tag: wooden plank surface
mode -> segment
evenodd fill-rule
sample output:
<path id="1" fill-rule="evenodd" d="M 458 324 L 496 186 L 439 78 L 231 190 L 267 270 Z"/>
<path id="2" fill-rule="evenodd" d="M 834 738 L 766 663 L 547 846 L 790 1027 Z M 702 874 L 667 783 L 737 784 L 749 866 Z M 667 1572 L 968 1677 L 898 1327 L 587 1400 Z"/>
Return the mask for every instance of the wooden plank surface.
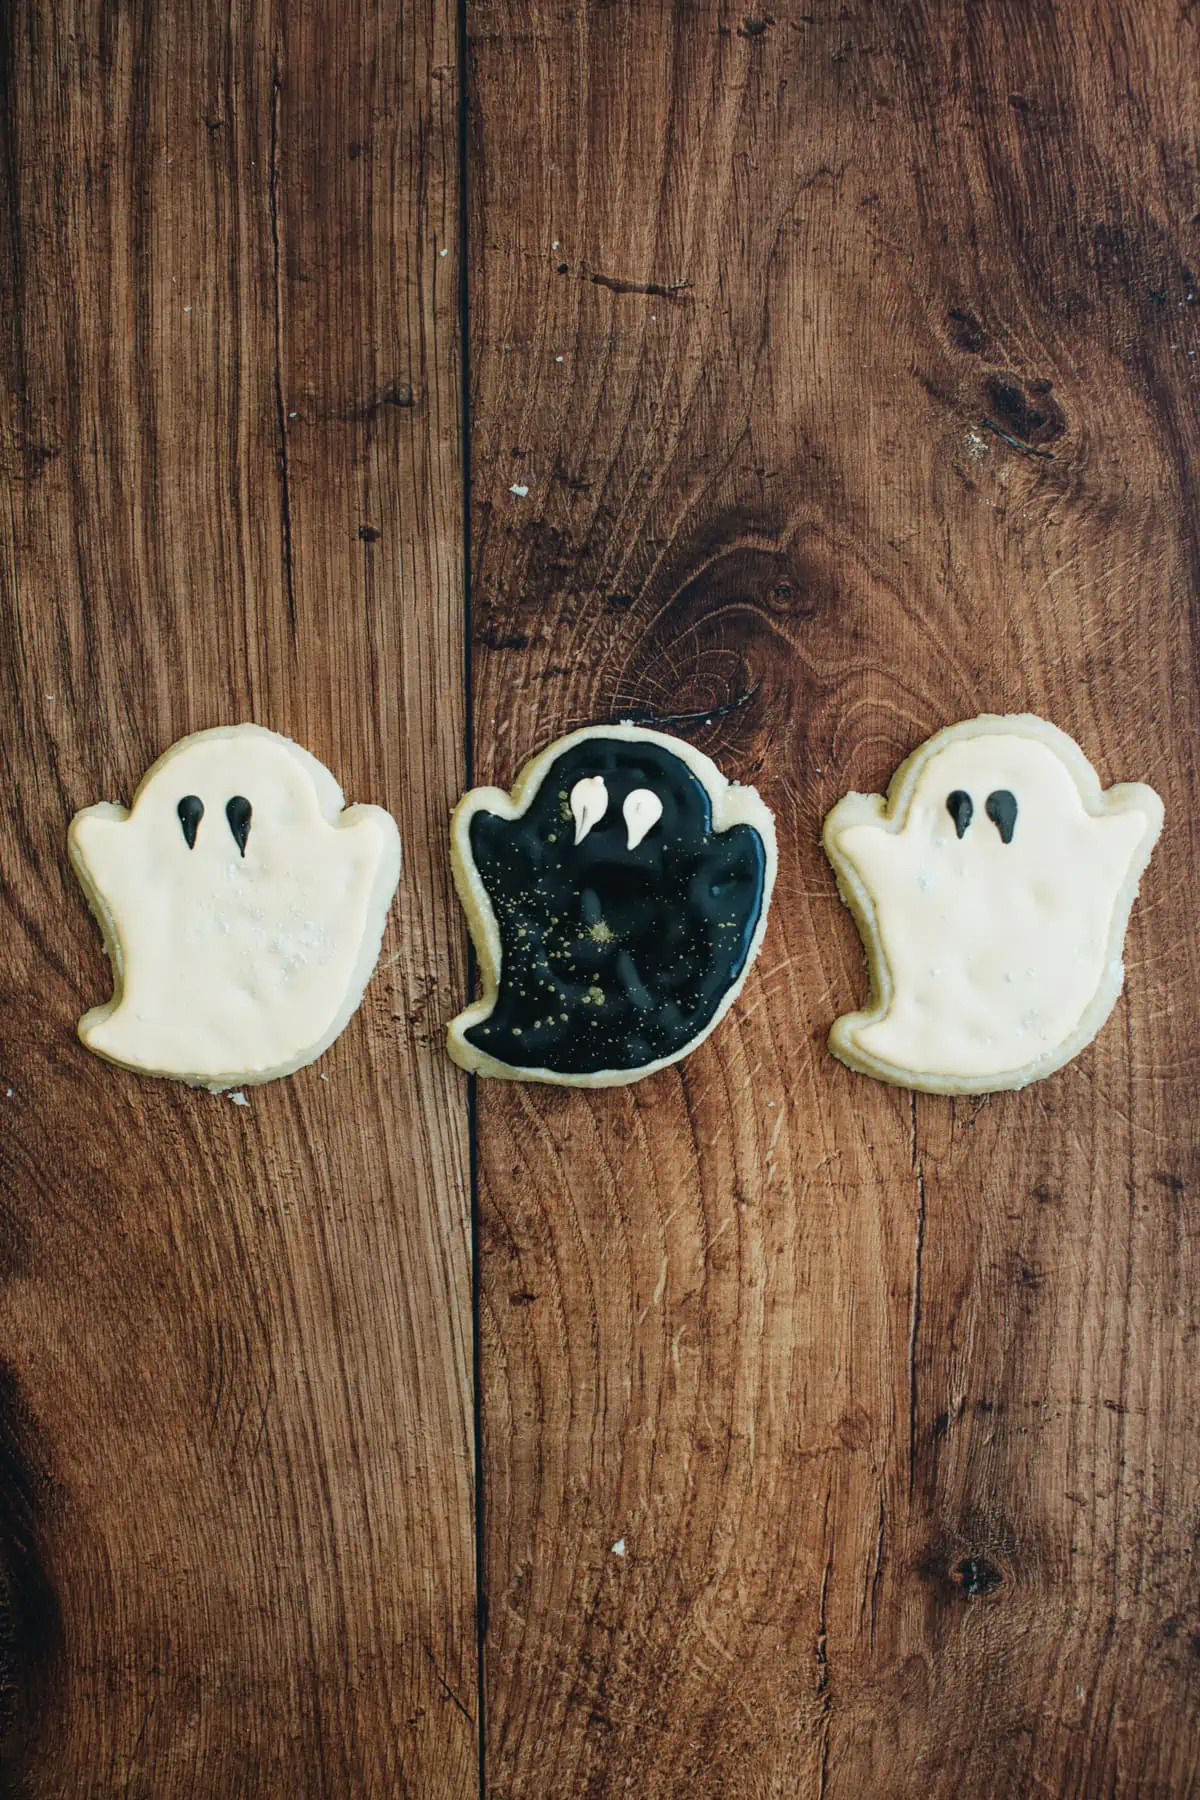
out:
<path id="1" fill-rule="evenodd" d="M 1186 1795 L 1200 1793 L 1195 1333 L 1195 595 L 1198 324 L 1200 16 L 1173 0 L 738 11 L 707 1 L 469 0 L 473 746 L 477 778 L 503 780 L 555 732 L 611 712 L 745 705 L 695 735 L 775 807 L 785 850 L 767 947 L 734 1015 L 689 1062 L 633 1089 L 592 1096 L 480 1084 L 478 1111 L 486 1769 L 477 1768 L 466 1088 L 439 1048 L 467 975 L 445 864 L 445 811 L 464 778 L 455 19 L 447 5 L 106 6 L 14 0 L 0 26 L 4 752 L 11 803 L 0 815 L 6 927 L 0 1190 L 0 1791 L 20 1796 L 597 1796 Z M 863 991 L 861 951 L 818 848 L 820 817 L 847 786 L 878 787 L 928 730 L 984 708 L 1022 705 L 1072 730 L 1106 779 L 1148 778 L 1167 799 L 1168 829 L 1133 921 L 1127 995 L 1095 1048 L 1030 1093 L 959 1105 L 882 1090 L 830 1062 L 824 1032 Z M 319 1067 L 252 1096 L 250 1108 L 114 1073 L 75 1045 L 73 1021 L 104 989 L 99 943 L 62 856 L 70 811 L 101 796 L 125 799 L 153 756 L 183 731 L 245 715 L 293 733 L 402 825 L 407 867 L 381 970 L 361 1014 Z"/>
<path id="2" fill-rule="evenodd" d="M 496 1800 L 545 1796 L 1181 1796 L 1200 1793 L 1196 1231 L 1195 661 L 1200 269 L 1200 12 L 1175 0 L 818 5 L 470 0 L 469 184 L 474 750 L 477 779 L 509 781 L 527 753 L 568 728 L 630 708 L 670 714 L 754 698 L 696 736 L 733 777 L 755 779 L 777 815 L 783 852 L 771 930 L 736 1012 L 690 1060 L 637 1087 L 594 1094 L 481 1084 L 479 1103 L 487 1795 Z M 1074 733 L 1105 779 L 1148 779 L 1164 794 L 1169 822 L 1129 934 L 1127 993 L 1096 1046 L 1043 1086 L 969 1105 L 890 1091 L 838 1068 L 822 1048 L 830 1021 L 864 994 L 862 954 L 819 847 L 821 817 L 846 788 L 880 789 L 907 751 L 948 720 L 1028 707 Z"/>
<path id="3" fill-rule="evenodd" d="M 5 1560 L 0 1575 L 4 1763 L 0 1790 L 33 1797 L 458 1796 L 477 1792 L 466 1097 L 441 1052 L 439 1022 L 461 994 L 465 967 L 442 846 L 446 813 L 463 780 L 462 493 L 459 419 L 457 18 L 445 0 L 347 0 L 237 6 L 14 2 L 3 10 L 2 471 L 4 1009 L 0 1336 Z M 319 1066 L 251 1095 L 249 1107 L 113 1071 L 74 1042 L 75 1018 L 108 992 L 99 939 L 64 859 L 64 830 L 74 808 L 101 798 L 126 800 L 152 758 L 185 731 L 247 717 L 294 735 L 333 768 L 350 797 L 389 806 L 405 840 L 403 890 L 364 1009 Z"/>

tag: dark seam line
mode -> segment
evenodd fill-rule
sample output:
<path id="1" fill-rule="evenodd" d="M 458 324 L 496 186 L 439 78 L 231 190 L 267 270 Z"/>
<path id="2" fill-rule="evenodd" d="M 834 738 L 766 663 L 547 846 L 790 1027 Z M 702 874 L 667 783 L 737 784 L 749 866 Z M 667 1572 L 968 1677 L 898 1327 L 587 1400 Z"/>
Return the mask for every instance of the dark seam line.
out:
<path id="1" fill-rule="evenodd" d="M 470 342 L 468 192 L 469 93 L 467 0 L 458 0 L 458 143 L 460 395 L 462 522 L 464 737 L 464 768 L 467 788 L 473 784 L 474 768 L 473 727 L 474 717 L 472 642 Z M 479 1800 L 487 1800 L 485 1672 L 485 1641 L 487 1620 L 484 1503 L 478 1125 L 477 1076 L 467 1077 L 468 1169 L 470 1220 L 474 1509 L 477 1751 Z M 467 933 L 467 994 L 474 994 L 477 974 L 474 944 Z"/>
<path id="2" fill-rule="evenodd" d="M 483 1438 L 481 1330 L 481 1291 L 479 1261 L 480 1240 L 477 1076 L 468 1076 L 468 1108 L 472 1313 L 473 1446 L 475 1473 L 475 1561 L 477 1668 L 477 1747 L 480 1800 L 487 1800 L 487 1764 L 485 1654 L 487 1623 Z M 475 960 L 473 952 L 469 959 L 470 990 L 474 992 Z"/>
<path id="3" fill-rule="evenodd" d="M 281 154 L 280 140 L 281 84 L 278 40 L 273 55 L 271 92 L 270 157 L 268 196 L 273 265 L 274 328 L 274 390 L 276 407 L 277 455 L 280 497 L 282 556 L 291 644 L 295 646 L 297 635 L 297 619 L 294 580 L 287 411 L 283 386 L 283 317 L 281 239 L 279 217 Z"/>

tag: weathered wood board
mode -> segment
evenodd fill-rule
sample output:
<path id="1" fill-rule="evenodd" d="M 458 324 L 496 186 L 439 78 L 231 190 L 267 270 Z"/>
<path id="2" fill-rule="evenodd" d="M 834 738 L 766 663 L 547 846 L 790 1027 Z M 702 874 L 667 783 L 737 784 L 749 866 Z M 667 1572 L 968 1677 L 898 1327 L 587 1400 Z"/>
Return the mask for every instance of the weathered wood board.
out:
<path id="1" fill-rule="evenodd" d="M 4 1025 L 0 1074 L 0 1793 L 50 1796 L 608 1797 L 1177 1796 L 1200 1795 L 1196 1234 L 1195 613 L 1200 534 L 1191 464 L 1200 440 L 1200 12 L 1175 0 L 728 8 L 710 0 L 466 0 L 466 6 L 252 0 L 242 9 L 15 0 L 0 19 L 3 741 Z M 701 717 L 680 728 L 773 805 L 784 849 L 767 945 L 735 1012 L 689 1061 L 633 1088 L 587 1095 L 463 1080 L 440 1050 L 469 973 L 446 857 L 446 812 L 467 778 L 504 781 L 557 732 L 620 713 Z M 821 817 L 846 788 L 879 789 L 912 746 L 949 719 L 1028 707 L 1073 732 L 1105 778 L 1151 780 L 1169 815 L 1127 942 L 1128 990 L 1095 1047 L 1027 1093 L 961 1104 L 879 1088 L 828 1059 L 825 1032 L 865 991 L 861 950 L 818 844 Z M 319 1066 L 233 1103 L 113 1072 L 75 1044 L 74 1020 L 106 990 L 101 946 L 62 853 L 75 806 L 128 795 L 153 756 L 184 731 L 244 716 L 291 733 L 400 822 L 407 863 L 382 965 L 360 1015 Z"/>
<path id="2" fill-rule="evenodd" d="M 1195 665 L 1200 266 L 1200 14 L 1172 5 L 673 6 L 471 0 L 470 234 L 474 743 L 479 778 L 508 780 L 526 751 L 567 727 L 629 708 L 672 714 L 753 698 L 696 740 L 775 807 L 785 852 L 766 948 L 734 1016 L 685 1064 L 636 1089 L 592 1096 L 489 1087 L 479 1097 L 488 1795 L 569 1795 L 1180 1795 L 1198 1792 L 1195 1364 Z M 1127 994 L 1095 1048 L 1040 1088 L 965 1105 L 889 1091 L 835 1067 L 822 1050 L 829 1022 L 863 995 L 862 954 L 818 845 L 821 816 L 848 786 L 876 790 L 931 729 L 980 711 L 1029 709 L 1076 734 L 1106 779 L 1147 778 L 1164 793 L 1170 823 L 1130 932 Z"/>
<path id="3" fill-rule="evenodd" d="M 468 1139 L 461 1083 L 441 1053 L 439 1019 L 462 988 L 465 966 L 440 838 L 463 776 L 462 575 L 456 17 L 446 4 L 378 5 L 121 6 L 16 0 L 4 13 L 3 636 L 5 803 L 0 820 L 6 910 L 2 1113 L 4 1422 L 7 1651 L 18 1685 L 5 1779 L 34 1796 L 455 1795 L 477 1791 Z M 294 735 L 333 769 L 351 798 L 382 802 L 398 817 L 406 854 L 402 894 L 364 1010 L 318 1067 L 251 1094 L 249 1107 L 114 1071 L 74 1042 L 74 1020 L 108 991 L 100 941 L 63 854 L 71 811 L 101 797 L 127 801 L 150 760 L 185 731 L 245 717 Z"/>

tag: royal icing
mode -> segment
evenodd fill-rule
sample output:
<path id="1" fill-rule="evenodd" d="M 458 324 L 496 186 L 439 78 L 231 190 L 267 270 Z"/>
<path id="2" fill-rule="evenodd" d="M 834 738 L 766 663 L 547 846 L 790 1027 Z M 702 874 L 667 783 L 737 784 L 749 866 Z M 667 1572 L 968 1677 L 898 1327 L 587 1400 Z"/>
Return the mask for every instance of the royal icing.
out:
<path id="1" fill-rule="evenodd" d="M 663 803 L 651 789 L 634 789 L 624 800 L 622 812 L 627 831 L 626 848 L 632 852 L 661 820 L 663 813 Z"/>
<path id="2" fill-rule="evenodd" d="M 1162 823 L 1162 804 L 1151 788 L 1131 783 L 1102 792 L 1094 771 L 1071 739 L 1041 719 L 984 717 L 949 728 L 922 746 L 897 774 L 887 797 L 849 795 L 829 814 L 825 845 L 864 935 L 872 965 L 873 1006 L 836 1021 L 830 1046 L 849 1066 L 902 1085 L 957 1092 L 1021 1086 L 1058 1068 L 1089 1041 L 1109 1014 L 1123 982 L 1122 946 L 1130 905 Z"/>
<path id="3" fill-rule="evenodd" d="M 83 1016 L 78 1032 L 89 1049 L 130 1068 L 219 1089 L 272 1079 L 315 1059 L 338 1035 L 358 1005 L 379 951 L 386 913 L 400 873 L 399 837 L 389 813 L 369 805 L 343 810 L 343 793 L 328 770 L 298 746 L 267 729 L 243 725 L 202 732 L 173 745 L 143 778 L 130 810 L 103 803 L 78 812 L 68 833 L 71 858 L 104 932 L 114 976 L 114 997 Z"/>
<path id="4" fill-rule="evenodd" d="M 632 725 L 586 729 L 549 747 L 525 769 L 512 796 L 493 788 L 468 793 L 455 814 L 453 864 L 484 972 L 485 997 L 452 1022 L 447 1043 L 456 1061 L 481 1072 L 597 1086 L 632 1080 L 687 1053 L 715 1026 L 738 990 L 761 939 L 775 869 L 772 816 L 754 790 L 730 785 L 706 756 L 681 741 Z"/>

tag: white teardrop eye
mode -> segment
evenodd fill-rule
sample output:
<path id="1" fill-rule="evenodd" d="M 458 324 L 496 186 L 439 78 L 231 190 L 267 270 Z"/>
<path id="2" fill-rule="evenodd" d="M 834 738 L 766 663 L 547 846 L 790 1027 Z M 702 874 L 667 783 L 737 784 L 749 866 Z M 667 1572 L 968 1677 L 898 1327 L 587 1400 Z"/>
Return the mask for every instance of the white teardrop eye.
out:
<path id="1" fill-rule="evenodd" d="M 662 802 L 654 792 L 648 789 L 635 789 L 627 796 L 623 808 L 623 815 L 627 828 L 627 847 L 630 851 L 637 847 L 660 820 L 663 813 Z"/>
<path id="2" fill-rule="evenodd" d="M 602 776 L 580 779 L 570 790 L 569 804 L 575 823 L 575 845 L 581 843 L 595 825 L 603 818 L 608 806 L 608 792 Z"/>

